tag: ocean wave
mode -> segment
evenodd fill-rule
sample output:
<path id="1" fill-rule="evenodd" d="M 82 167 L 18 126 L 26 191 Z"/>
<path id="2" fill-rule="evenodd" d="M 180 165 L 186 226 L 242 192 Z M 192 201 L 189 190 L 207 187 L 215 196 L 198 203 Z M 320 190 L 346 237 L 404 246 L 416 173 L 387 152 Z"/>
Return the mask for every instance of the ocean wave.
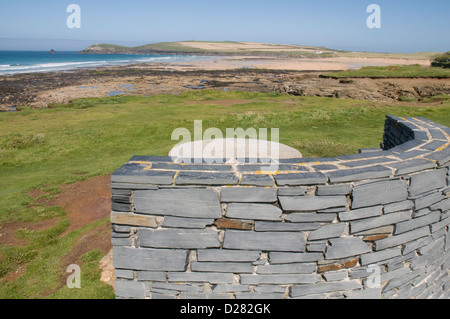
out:
<path id="1" fill-rule="evenodd" d="M 72 62 L 50 63 L 43 63 L 31 65 L 17 65 L 13 66 L 9 65 L 0 65 L 0 73 L 9 74 L 25 73 L 40 72 L 46 72 L 60 70 L 67 70 L 80 67 L 88 67 L 103 66 L 107 64 L 107 61 L 84 61 L 82 62 Z"/>
<path id="2" fill-rule="evenodd" d="M 49 72 L 58 71 L 66 71 L 81 68 L 89 68 L 102 67 L 116 65 L 121 65 L 145 63 L 163 63 L 178 62 L 198 60 L 204 59 L 206 57 L 180 56 L 149 56 L 145 57 L 139 56 L 131 57 L 127 56 L 121 57 L 116 57 L 109 59 L 109 57 L 104 57 L 103 60 L 96 61 L 88 58 L 87 61 L 59 61 L 44 63 L 44 61 L 35 61 L 35 63 L 30 62 L 18 64 L 0 64 L 0 75 L 9 75 L 23 73 Z"/>

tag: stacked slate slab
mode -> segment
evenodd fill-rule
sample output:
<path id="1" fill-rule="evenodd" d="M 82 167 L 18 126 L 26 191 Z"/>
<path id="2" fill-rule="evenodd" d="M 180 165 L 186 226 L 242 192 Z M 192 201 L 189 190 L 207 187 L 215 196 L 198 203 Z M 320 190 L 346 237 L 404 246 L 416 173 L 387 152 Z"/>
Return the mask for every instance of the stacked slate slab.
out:
<path id="1" fill-rule="evenodd" d="M 357 299 L 450 298 L 450 197 L 449 173 L 450 159 L 450 129 L 423 118 L 406 118 L 387 116 L 384 139 L 380 149 L 363 149 L 360 153 L 329 158 L 307 158 L 282 160 L 277 170 L 269 170 L 265 161 L 248 159 L 241 163 L 209 164 L 201 161 L 163 157 L 135 156 L 111 176 L 112 202 L 112 238 L 117 298 L 161 299 L 224 298 L 233 299 L 342 298 Z"/>

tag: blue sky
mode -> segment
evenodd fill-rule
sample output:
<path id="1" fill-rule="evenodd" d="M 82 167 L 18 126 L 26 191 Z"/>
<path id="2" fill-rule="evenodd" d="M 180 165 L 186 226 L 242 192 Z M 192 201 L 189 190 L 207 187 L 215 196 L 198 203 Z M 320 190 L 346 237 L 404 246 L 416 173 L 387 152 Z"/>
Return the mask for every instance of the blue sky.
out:
<path id="1" fill-rule="evenodd" d="M 103 0 L 23 0 L 7 1 L 0 1 L 0 49 L 47 50 L 51 47 L 60 50 L 80 50 L 90 44 L 103 42 L 127 45 L 137 45 L 165 41 L 197 40 L 270 42 L 274 43 L 316 45 L 337 49 L 387 52 L 450 51 L 450 1 L 434 0 L 423 1 L 413 0 L 271 0 L 229 0 L 225 1 L 207 0 L 166 0 L 162 1 L 130 0 L 125 1 Z M 69 14 L 65 9 L 72 3 L 81 6 L 81 29 L 69 29 L 65 23 Z M 381 7 L 381 29 L 369 29 L 365 23 L 369 15 L 366 11 L 367 6 L 374 3 Z"/>

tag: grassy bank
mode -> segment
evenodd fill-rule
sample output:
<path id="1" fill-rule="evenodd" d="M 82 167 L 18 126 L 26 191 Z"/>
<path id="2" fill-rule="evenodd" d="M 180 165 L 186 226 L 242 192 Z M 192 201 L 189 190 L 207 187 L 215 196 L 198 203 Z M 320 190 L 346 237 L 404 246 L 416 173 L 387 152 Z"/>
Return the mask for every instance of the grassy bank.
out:
<path id="1" fill-rule="evenodd" d="M 149 97 L 126 97 L 120 96 L 102 99 L 82 99 L 67 105 L 55 105 L 49 109 L 32 110 L 24 107 L 21 112 L 0 114 L 0 225 L 15 221 L 34 223 L 55 218 L 59 221 L 46 230 L 36 230 L 18 229 L 15 235 L 25 242 L 21 245 L 0 245 L 0 298 L 112 298 L 112 289 L 99 281 L 98 261 L 102 257 L 96 249 L 83 256 L 82 289 L 73 291 L 60 286 L 59 279 L 65 271 L 60 262 L 83 235 L 105 225 L 107 219 L 65 234 L 70 224 L 63 208 L 30 205 L 34 200 L 28 193 L 34 189 L 41 189 L 50 197 L 58 193 L 60 185 L 111 173 L 134 155 L 165 155 L 178 141 L 171 141 L 172 130 L 183 127 L 193 132 L 194 120 L 203 120 L 203 129 L 217 127 L 225 133 L 226 128 L 280 128 L 280 142 L 297 148 L 306 156 L 334 156 L 347 153 L 357 152 L 358 148 L 377 147 L 382 139 L 385 115 L 412 116 L 422 116 L 450 127 L 450 100 L 447 96 L 441 97 L 443 104 L 438 106 L 406 106 L 393 106 L 358 100 L 343 100 L 327 98 L 295 97 L 285 95 L 235 92 L 199 91 L 177 95 L 160 95 Z M 19 276 L 13 281 L 7 279 L 17 272 Z"/>
<path id="2" fill-rule="evenodd" d="M 437 67 L 426 67 L 418 65 L 393 65 L 389 66 L 383 66 L 379 67 L 369 66 L 356 70 L 348 70 L 339 72 L 324 74 L 322 76 L 336 79 L 345 78 L 399 78 L 450 78 L 450 69 L 446 69 Z"/>

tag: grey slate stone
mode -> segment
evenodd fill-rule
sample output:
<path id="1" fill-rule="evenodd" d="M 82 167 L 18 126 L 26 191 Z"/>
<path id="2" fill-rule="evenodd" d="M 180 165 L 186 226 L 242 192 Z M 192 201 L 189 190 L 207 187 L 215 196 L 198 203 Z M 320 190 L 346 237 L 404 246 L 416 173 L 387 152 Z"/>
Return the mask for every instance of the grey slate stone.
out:
<path id="1" fill-rule="evenodd" d="M 230 173 L 226 172 L 215 173 L 207 172 L 206 173 L 200 172 L 181 171 L 177 176 L 175 181 L 176 185 L 238 185 L 239 180 L 235 174 L 231 172 Z"/>
<path id="2" fill-rule="evenodd" d="M 313 285 L 303 285 L 293 286 L 291 289 L 291 296 L 294 297 L 304 296 L 316 294 L 327 293 L 338 291 L 349 291 L 362 289 L 364 287 L 356 280 L 351 280 L 349 281 L 333 282 L 327 283 L 323 282 L 317 283 Z"/>
<path id="3" fill-rule="evenodd" d="M 350 194 L 352 190 L 351 185 L 347 184 L 344 184 L 340 185 L 330 185 L 324 186 L 318 185 L 316 195 L 319 196 L 331 196 L 342 195 L 346 195 Z"/>
<path id="4" fill-rule="evenodd" d="M 214 224 L 214 219 L 204 219 L 186 218 L 182 218 L 170 216 L 166 216 L 161 226 L 167 228 L 189 228 L 194 229 L 198 228 L 202 229 L 209 225 L 210 225 Z"/>
<path id="5" fill-rule="evenodd" d="M 187 256 L 188 252 L 183 250 L 148 249 L 124 247 L 113 247 L 113 262 L 115 268 L 141 270 L 164 271 L 185 271 L 187 263 Z"/>
<path id="6" fill-rule="evenodd" d="M 213 293 L 225 293 L 244 292 L 250 292 L 250 289 L 249 285 L 227 284 L 219 284 L 213 288 Z"/>
<path id="7" fill-rule="evenodd" d="M 379 152 L 383 150 L 381 149 L 377 147 L 378 148 L 362 148 L 358 150 L 358 153 L 364 153 Z"/>
<path id="8" fill-rule="evenodd" d="M 312 231 L 308 237 L 308 241 L 324 239 L 335 238 L 340 237 L 344 232 L 346 228 L 346 224 L 344 223 L 339 223 L 335 224 L 325 225 L 319 228 L 318 230 Z"/>
<path id="9" fill-rule="evenodd" d="M 307 246 L 307 251 L 310 252 L 320 252 L 324 253 L 327 247 L 327 243 L 326 242 L 322 243 L 312 242 L 314 243 L 309 243 Z"/>
<path id="10" fill-rule="evenodd" d="M 430 252 L 433 253 L 438 252 L 442 252 L 444 251 L 445 239 L 442 237 L 429 244 L 418 249 L 419 254 L 421 255 L 425 255 Z M 431 264 L 432 264 L 432 260 L 431 258 L 428 262 Z"/>
<path id="11" fill-rule="evenodd" d="M 352 300 L 356 299 L 357 300 L 375 300 L 382 299 L 382 289 L 380 288 L 369 288 L 371 289 L 357 290 L 352 291 L 348 293 L 347 294 L 347 299 Z"/>
<path id="12" fill-rule="evenodd" d="M 312 185 L 325 184 L 327 183 L 327 179 L 325 175 L 321 173 L 292 173 L 288 174 L 280 174 L 274 176 L 277 185 L 282 186 L 293 186 Z"/>
<path id="13" fill-rule="evenodd" d="M 152 292 L 154 288 L 159 289 L 172 290 L 178 292 L 203 292 L 204 288 L 203 285 L 189 285 L 172 283 L 158 282 L 153 282 L 152 285 Z"/>
<path id="14" fill-rule="evenodd" d="M 115 288 L 116 296 L 122 298 L 144 299 L 149 296 L 149 291 L 148 284 L 141 282 L 132 281 L 128 280 L 116 280 L 115 284 Z"/>
<path id="15" fill-rule="evenodd" d="M 429 129 L 429 133 L 431 134 L 433 139 L 444 140 L 442 141 L 447 141 L 447 139 L 445 135 L 440 131 L 442 130 L 436 129 Z"/>
<path id="16" fill-rule="evenodd" d="M 433 241 L 431 237 L 425 237 L 418 240 L 405 244 L 403 250 L 403 255 L 406 255 L 420 248 L 429 244 Z"/>
<path id="17" fill-rule="evenodd" d="M 307 187 L 295 187 L 297 188 L 291 187 L 280 187 L 278 190 L 278 196 L 303 196 L 305 195 L 307 191 Z"/>
<path id="18" fill-rule="evenodd" d="M 297 197 L 279 196 L 279 200 L 282 207 L 284 211 L 290 212 L 313 211 L 326 209 L 330 208 L 345 207 L 347 206 L 347 198 L 344 196 L 301 196 Z"/>
<path id="19" fill-rule="evenodd" d="M 228 206 L 226 217 L 235 219 L 258 220 L 281 221 L 281 214 L 284 212 L 276 206 L 269 204 L 245 204 L 233 203 Z"/>
<path id="20" fill-rule="evenodd" d="M 112 224 L 113 231 L 117 233 L 128 233 L 126 234 L 130 233 L 131 228 L 130 227 L 130 226 L 113 225 Z"/>
<path id="21" fill-rule="evenodd" d="M 323 275 L 326 281 L 328 282 L 332 282 L 344 280 L 344 279 L 348 278 L 348 274 L 347 271 L 343 270 L 345 271 L 337 271 L 325 273 Z"/>
<path id="22" fill-rule="evenodd" d="M 242 177 L 240 184 L 246 186 L 273 186 L 274 184 L 274 180 L 268 175 L 260 175 L 244 174 Z"/>
<path id="23" fill-rule="evenodd" d="M 428 169 L 435 168 L 436 166 L 437 165 L 433 162 L 429 160 L 421 159 L 412 159 L 412 160 L 396 162 L 396 163 L 391 164 L 387 165 L 392 168 L 396 169 L 396 176 L 408 174 L 417 172 Z"/>
<path id="24" fill-rule="evenodd" d="M 198 261 L 203 262 L 252 262 L 256 261 L 260 257 L 261 251 L 246 250 L 242 250 L 208 249 L 200 249 L 197 253 L 197 257 Z"/>
<path id="25" fill-rule="evenodd" d="M 329 157 L 327 158 L 308 158 L 280 159 L 279 160 L 280 163 L 291 163 L 298 164 L 303 165 L 301 164 L 316 163 L 316 164 L 331 163 L 336 162 L 336 158 L 333 158 Z"/>
<path id="26" fill-rule="evenodd" d="M 418 229 L 398 235 L 379 240 L 375 242 L 375 250 L 380 250 L 393 247 L 413 241 L 423 237 L 429 236 L 430 232 L 429 227 L 425 227 Z"/>
<path id="27" fill-rule="evenodd" d="M 447 198 L 431 206 L 430 207 L 431 210 L 439 210 L 445 213 L 446 211 L 450 210 L 450 198 Z"/>
<path id="28" fill-rule="evenodd" d="M 443 199 L 444 198 L 441 192 L 434 192 L 427 195 L 420 197 L 419 197 L 414 200 L 415 204 L 415 209 L 416 211 L 424 208 L 432 206 L 432 205 L 437 203 Z"/>
<path id="29" fill-rule="evenodd" d="M 171 185 L 173 181 L 174 171 L 162 171 L 142 170 L 147 166 L 143 165 L 125 165 L 125 166 L 113 173 L 111 177 L 111 182 L 114 183 L 148 184 L 163 185 Z"/>
<path id="30" fill-rule="evenodd" d="M 127 204 L 131 204 L 131 197 L 130 195 L 112 195 L 111 200 L 114 202 Z M 131 193 L 131 191 L 129 192 Z"/>
<path id="31" fill-rule="evenodd" d="M 336 157 L 338 159 L 343 161 L 358 160 L 365 160 L 378 157 L 387 156 L 391 154 L 391 152 L 386 151 L 380 150 L 376 152 L 361 153 L 345 155 L 340 155 Z"/>
<path id="32" fill-rule="evenodd" d="M 323 171 L 333 170 L 338 169 L 338 166 L 330 164 L 320 164 L 318 165 L 313 165 L 313 169 L 320 172 Z"/>
<path id="33" fill-rule="evenodd" d="M 255 292 L 262 293 L 271 293 L 275 292 L 280 293 L 284 293 L 286 290 L 286 288 L 281 286 L 275 285 L 265 285 L 263 286 L 257 286 L 254 288 Z"/>
<path id="34" fill-rule="evenodd" d="M 441 151 L 437 151 L 431 154 L 426 156 L 426 158 L 432 160 L 437 161 L 437 162 L 439 166 L 443 166 L 447 164 L 450 160 L 450 148 L 448 147 Z"/>
<path id="35" fill-rule="evenodd" d="M 384 208 L 384 213 L 387 214 L 394 213 L 392 212 L 406 211 L 411 209 L 414 208 L 414 202 L 410 200 L 408 200 L 406 201 L 400 202 L 387 205 Z"/>
<path id="36" fill-rule="evenodd" d="M 431 225 L 431 231 L 434 232 L 435 232 L 446 226 L 450 225 L 450 217 L 445 217 L 447 218 L 443 219 L 439 222 Z"/>
<path id="37" fill-rule="evenodd" d="M 334 259 L 340 259 L 360 255 L 371 251 L 369 247 L 361 239 L 357 238 L 341 238 L 337 239 L 330 239 L 330 245 L 327 250 L 325 257 L 327 260 Z"/>
<path id="38" fill-rule="evenodd" d="M 392 234 L 394 230 L 394 226 L 392 225 L 388 225 L 390 226 L 385 226 L 377 228 L 364 231 L 358 233 L 357 235 L 360 236 L 376 235 L 381 234 Z"/>
<path id="39" fill-rule="evenodd" d="M 358 181 L 367 179 L 371 179 L 389 177 L 392 175 L 392 170 L 384 166 L 378 165 L 373 166 L 361 168 L 347 169 L 340 169 L 335 171 L 327 172 L 326 175 L 329 179 L 331 183 L 340 183 Z"/>
<path id="40" fill-rule="evenodd" d="M 305 249 L 305 245 L 304 234 L 300 232 L 266 232 L 262 233 L 258 232 L 226 230 L 223 248 L 226 249 L 258 250 L 271 251 L 282 251 L 303 252 Z"/>
<path id="41" fill-rule="evenodd" d="M 413 216 L 413 218 L 416 218 L 424 216 L 430 213 L 432 211 L 428 208 L 424 208 L 419 210 L 414 211 Z"/>
<path id="42" fill-rule="evenodd" d="M 182 169 L 182 167 L 180 164 L 168 163 L 152 163 L 151 169 L 154 170 L 168 170 L 177 171 Z"/>
<path id="43" fill-rule="evenodd" d="M 435 140 L 435 141 L 428 142 L 428 143 L 422 146 L 422 149 L 433 151 L 438 150 L 436 149 L 440 148 L 446 144 L 446 141 Z"/>
<path id="44" fill-rule="evenodd" d="M 360 185 L 355 186 L 353 192 L 353 200 L 352 207 L 353 209 L 371 206 L 386 204 L 403 201 L 407 199 L 408 195 L 406 182 L 402 180 L 394 180 L 392 181 L 386 181 Z"/>
<path id="45" fill-rule="evenodd" d="M 275 188 L 253 188 L 241 187 L 237 188 L 233 187 L 225 187 L 221 189 L 221 202 L 226 203 L 273 203 L 277 201 L 277 192 Z"/>
<path id="46" fill-rule="evenodd" d="M 351 221 L 363 219 L 371 217 L 380 216 L 382 213 L 383 206 L 375 206 L 373 207 L 363 208 L 344 212 L 339 214 L 339 219 L 342 221 Z"/>
<path id="47" fill-rule="evenodd" d="M 142 184 L 122 183 L 111 183 L 111 188 L 113 193 L 116 190 L 122 190 L 126 191 L 135 190 L 157 190 L 159 187 L 155 185 Z"/>
<path id="48" fill-rule="evenodd" d="M 323 259 L 323 254 L 321 253 L 295 253 L 275 252 L 270 252 L 269 255 L 270 263 L 273 265 L 277 264 L 298 263 L 306 263 L 319 261 Z"/>
<path id="49" fill-rule="evenodd" d="M 208 282 L 212 284 L 231 284 L 233 281 L 233 274 L 229 273 L 220 273 L 198 272 L 193 272 L 189 273 L 183 272 L 168 272 L 168 281 L 171 282 L 202 282 L 206 283 Z"/>
<path id="50" fill-rule="evenodd" d="M 380 251 L 362 255 L 361 258 L 361 265 L 364 265 L 362 266 L 373 264 L 400 256 L 402 255 L 402 252 L 400 248 L 394 248 L 392 249 L 388 249 Z"/>
<path id="51" fill-rule="evenodd" d="M 350 227 L 351 233 L 358 233 L 366 230 L 378 228 L 383 226 L 392 225 L 404 221 L 408 220 L 412 217 L 410 212 L 400 212 L 396 213 L 392 213 L 387 215 L 355 221 L 350 222 Z"/>
<path id="52" fill-rule="evenodd" d="M 308 172 L 308 169 L 306 167 L 294 164 L 280 164 L 272 163 L 277 165 L 273 168 L 269 165 L 271 164 L 269 161 L 265 163 L 245 165 L 239 165 L 237 166 L 237 170 L 242 173 L 258 173 L 267 172 L 274 173 L 282 171 L 287 173 L 288 172 Z M 271 169 L 270 171 L 267 169 Z"/>
<path id="53" fill-rule="evenodd" d="M 391 162 L 396 161 L 392 159 L 384 156 L 383 157 L 368 159 L 355 161 L 343 162 L 341 164 L 350 168 L 353 168 L 365 166 L 376 164 L 382 164 Z"/>
<path id="54" fill-rule="evenodd" d="M 131 244 L 131 242 L 129 238 L 111 238 L 111 242 L 113 246 L 130 246 Z"/>
<path id="55" fill-rule="evenodd" d="M 423 217 L 417 218 L 407 221 L 396 224 L 396 226 L 395 235 L 399 234 L 431 224 L 439 221 L 440 219 L 440 213 L 438 212 L 433 212 Z"/>
<path id="56" fill-rule="evenodd" d="M 222 293 L 224 294 L 218 293 L 198 293 L 186 292 L 182 292 L 180 295 L 180 299 L 193 300 L 199 300 L 216 299 L 214 300 L 223 299 L 232 299 L 231 295 L 230 294 Z"/>
<path id="57" fill-rule="evenodd" d="M 336 214 L 331 214 L 319 213 L 321 214 L 313 213 L 291 213 L 286 216 L 285 220 L 290 222 L 297 223 L 305 223 L 326 222 L 330 222 L 330 223 L 336 218 Z"/>
<path id="58" fill-rule="evenodd" d="M 150 281 L 163 282 L 166 280 L 166 276 L 165 272 L 159 271 L 160 272 L 146 271 L 136 271 L 137 275 L 137 280 L 140 281 Z"/>
<path id="59" fill-rule="evenodd" d="M 269 300 L 284 299 L 284 293 L 267 293 L 247 292 L 239 292 L 235 294 L 237 299 L 251 300 L 253 299 L 262 300 L 264 299 Z"/>
<path id="60" fill-rule="evenodd" d="M 446 186 L 446 169 L 439 169 L 432 171 L 423 173 L 411 176 L 411 184 L 409 188 L 409 191 L 412 196 L 431 191 L 432 190 L 442 188 Z"/>
<path id="61" fill-rule="evenodd" d="M 253 271 L 252 265 L 249 263 L 225 262 L 192 262 L 191 266 L 192 272 L 207 272 L 230 273 L 252 273 Z"/>
<path id="62" fill-rule="evenodd" d="M 210 229 L 139 229 L 139 241 L 141 247 L 162 248 L 187 249 L 195 249 L 216 248 L 220 248 L 220 242 L 218 236 L 218 231 Z"/>
<path id="63" fill-rule="evenodd" d="M 131 210 L 132 209 L 130 204 L 126 204 L 114 202 L 111 202 L 111 208 L 113 211 L 120 212 L 130 212 Z"/>
<path id="64" fill-rule="evenodd" d="M 445 251 L 448 252 L 450 251 L 450 230 L 448 230 L 446 234 L 445 245 Z"/>
<path id="65" fill-rule="evenodd" d="M 114 270 L 114 274 L 116 278 L 123 279 L 133 280 L 134 278 L 134 272 L 133 270 L 115 269 Z"/>
<path id="66" fill-rule="evenodd" d="M 259 221 L 255 221 L 255 231 L 260 232 L 267 232 L 267 231 L 271 232 L 275 231 L 276 232 L 283 232 L 287 231 L 288 232 L 293 231 L 291 232 L 300 231 L 309 231 L 318 229 L 320 227 L 318 223 L 301 223 L 279 222 L 273 222 Z"/>
<path id="67" fill-rule="evenodd" d="M 269 265 L 264 265 L 258 266 L 257 271 L 258 274 L 313 274 L 316 270 L 316 263 L 290 263 L 292 264 Z"/>
<path id="68" fill-rule="evenodd" d="M 395 156 L 401 159 L 402 160 L 408 160 L 413 159 L 417 157 L 425 155 L 430 153 L 430 151 L 418 150 L 402 151 L 398 150 L 401 152 L 399 153 L 394 152 Z"/>
<path id="69" fill-rule="evenodd" d="M 278 275 L 274 274 L 268 275 L 258 275 L 243 274 L 241 277 L 241 284 L 248 285 L 275 284 L 309 284 L 316 283 L 318 280 L 317 275 L 311 274 L 286 274 Z"/>
<path id="70" fill-rule="evenodd" d="M 189 171 L 200 171 L 219 172 L 229 172 L 233 170 L 233 166 L 226 164 L 213 165 L 215 164 L 186 164 L 184 165 L 180 165 L 180 169 L 182 170 Z M 154 168 L 154 166 L 151 167 Z M 174 164 L 177 165 L 179 164 Z"/>
<path id="71" fill-rule="evenodd" d="M 220 218 L 222 215 L 217 193 L 212 190 L 206 189 L 166 189 L 154 191 L 136 191 L 134 195 L 134 204 L 136 212 L 145 214 L 195 218 Z"/>

